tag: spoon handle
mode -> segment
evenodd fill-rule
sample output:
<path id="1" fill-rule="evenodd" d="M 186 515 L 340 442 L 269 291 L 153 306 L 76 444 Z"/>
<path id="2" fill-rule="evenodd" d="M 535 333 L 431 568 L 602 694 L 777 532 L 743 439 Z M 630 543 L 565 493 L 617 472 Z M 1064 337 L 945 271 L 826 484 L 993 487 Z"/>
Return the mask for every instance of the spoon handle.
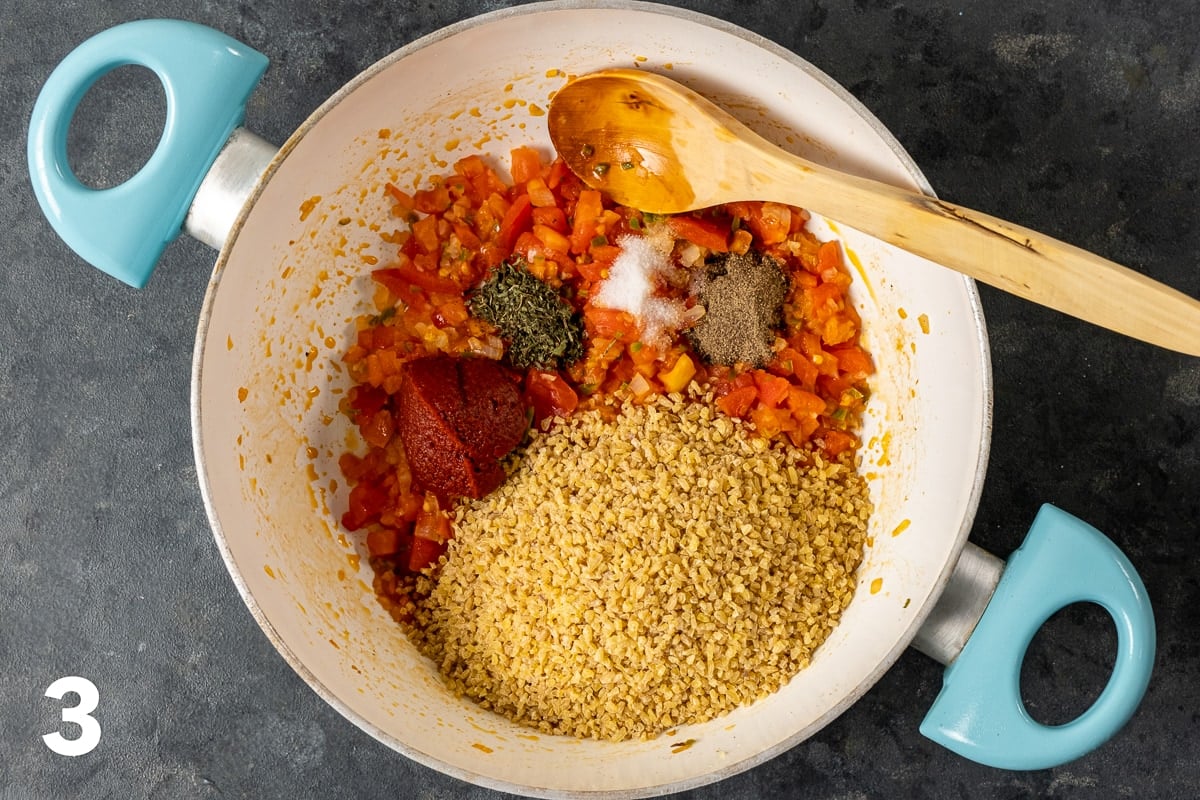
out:
<path id="1" fill-rule="evenodd" d="M 868 179 L 848 175 L 784 154 L 782 163 L 761 179 L 772 185 L 759 187 L 764 194 L 808 209 L 1014 295 L 1132 337 L 1182 353 L 1200 356 L 1200 301 L 1123 266 L 1082 249 L 1009 222 L 933 198 Z"/>

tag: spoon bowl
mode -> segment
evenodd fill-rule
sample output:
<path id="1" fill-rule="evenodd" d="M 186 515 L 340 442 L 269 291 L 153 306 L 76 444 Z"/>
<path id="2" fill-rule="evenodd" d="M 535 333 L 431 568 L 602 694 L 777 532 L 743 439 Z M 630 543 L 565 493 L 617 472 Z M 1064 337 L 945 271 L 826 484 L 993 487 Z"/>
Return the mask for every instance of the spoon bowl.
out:
<path id="1" fill-rule="evenodd" d="M 581 75 L 555 94 L 547 114 L 550 139 L 568 165 L 587 185 L 605 192 L 617 202 L 651 213 L 680 213 L 734 201 L 759 200 L 797 205 L 1017 296 L 1141 340 L 1189 355 L 1200 355 L 1200 302 L 1126 267 L 1027 228 L 921 194 L 825 167 L 790 153 L 765 140 L 715 104 L 680 83 L 659 74 L 635 69 L 611 69 Z"/>

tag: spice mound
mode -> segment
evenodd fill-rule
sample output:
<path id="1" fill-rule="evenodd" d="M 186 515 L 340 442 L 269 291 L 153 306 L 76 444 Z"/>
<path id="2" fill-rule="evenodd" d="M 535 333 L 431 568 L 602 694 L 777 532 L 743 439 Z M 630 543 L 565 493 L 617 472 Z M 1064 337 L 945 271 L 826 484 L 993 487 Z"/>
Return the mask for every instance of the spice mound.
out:
<path id="1" fill-rule="evenodd" d="M 710 363 L 729 365 L 740 363 L 761 367 L 773 357 L 772 344 L 781 321 L 781 309 L 788 290 L 788 282 L 775 258 L 748 251 L 742 254 L 728 253 L 714 259 L 698 272 L 694 283 L 693 292 L 706 309 L 706 313 L 689 333 L 693 346 Z"/>
<path id="2" fill-rule="evenodd" d="M 773 445 L 713 409 L 707 398 L 660 397 L 643 405 L 627 404 L 580 412 L 534 437 L 506 482 L 491 495 L 456 508 L 455 535 L 435 579 L 420 577 L 409 636 L 443 671 L 450 688 L 516 721 L 550 733 L 615 740 L 652 737 L 678 725 L 703 722 L 774 692 L 805 666 L 851 602 L 870 509 L 866 487 L 849 458 L 829 462 L 816 450 Z"/>
<path id="3" fill-rule="evenodd" d="M 552 368 L 575 362 L 583 354 L 583 328 L 578 314 L 556 291 L 530 273 L 523 259 L 517 258 L 493 268 L 487 277 L 471 294 L 469 306 L 473 314 L 495 326 L 507 340 L 506 357 L 516 367 Z"/>

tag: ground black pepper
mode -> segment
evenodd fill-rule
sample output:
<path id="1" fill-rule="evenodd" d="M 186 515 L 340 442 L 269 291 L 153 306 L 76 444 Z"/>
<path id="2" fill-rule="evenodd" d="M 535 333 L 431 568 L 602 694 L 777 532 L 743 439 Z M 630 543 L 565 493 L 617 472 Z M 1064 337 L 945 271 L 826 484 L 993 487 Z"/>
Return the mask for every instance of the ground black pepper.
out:
<path id="1" fill-rule="evenodd" d="M 709 363 L 725 365 L 745 363 L 758 367 L 764 366 L 770 360 L 777 328 L 781 323 L 781 309 L 787 293 L 788 281 L 779 263 L 773 258 L 754 252 L 742 254 L 725 254 L 711 260 L 697 273 L 691 292 L 705 308 L 707 313 L 688 332 L 693 348 Z"/>

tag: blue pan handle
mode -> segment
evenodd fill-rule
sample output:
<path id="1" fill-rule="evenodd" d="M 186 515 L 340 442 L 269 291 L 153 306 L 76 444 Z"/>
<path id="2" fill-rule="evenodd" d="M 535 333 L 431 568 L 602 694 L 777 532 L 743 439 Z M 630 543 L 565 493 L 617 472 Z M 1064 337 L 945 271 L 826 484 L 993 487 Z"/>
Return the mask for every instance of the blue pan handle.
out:
<path id="1" fill-rule="evenodd" d="M 48 220 L 66 243 L 89 263 L 136 288 L 144 286 L 166 246 L 178 236 L 196 191 L 231 134 L 244 118 L 246 101 L 269 64 L 264 55 L 211 28 L 181 20 L 143 20 L 120 25 L 93 36 L 69 54 L 51 74 L 38 97 L 31 119 L 27 156 L 34 191 Z M 85 187 L 68 164 L 67 137 L 72 117 L 88 89 L 102 76 L 124 65 L 141 65 L 155 72 L 166 94 L 166 118 L 163 134 L 153 154 L 139 172 L 119 186 L 103 189 Z"/>
<path id="2" fill-rule="evenodd" d="M 920 727 L 922 734 L 955 752 L 977 762 L 1006 769 L 1025 770 L 1049 768 L 1073 760 L 1100 746 L 1118 731 L 1132 715 L 1147 689 L 1154 661 L 1156 635 L 1153 615 L 1144 585 L 1126 557 L 1098 530 L 1052 505 L 1042 506 L 1022 546 L 1010 556 L 995 592 L 961 653 L 945 670 L 943 687 Z M 1117 654 L 1114 670 L 1104 690 L 1090 708 L 1073 721 L 1052 727 L 1032 720 L 1020 697 L 1020 668 L 1028 647 L 1039 628 L 1057 611 L 1076 602 L 1095 602 L 1110 614 L 1117 628 Z"/>

